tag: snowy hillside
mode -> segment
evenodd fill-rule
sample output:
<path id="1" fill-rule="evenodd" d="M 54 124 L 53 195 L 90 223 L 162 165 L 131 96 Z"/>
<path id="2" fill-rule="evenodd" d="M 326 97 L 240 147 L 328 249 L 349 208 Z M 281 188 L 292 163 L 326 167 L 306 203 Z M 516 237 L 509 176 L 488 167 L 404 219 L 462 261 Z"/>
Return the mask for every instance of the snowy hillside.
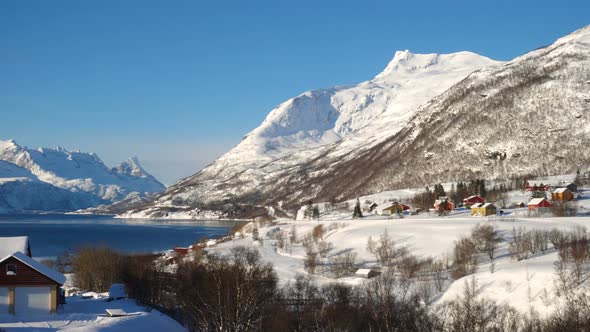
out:
<path id="1" fill-rule="evenodd" d="M 402 129 L 414 115 L 421 105 L 440 94 L 475 70 L 486 67 L 500 65 L 500 63 L 470 52 L 462 52 L 450 54 L 413 54 L 408 51 L 398 52 L 383 72 L 373 79 L 352 87 L 341 87 L 306 92 L 281 104 L 271 112 L 260 126 L 248 134 L 241 143 L 195 176 L 184 179 L 161 195 L 154 206 L 149 207 L 150 213 L 156 214 L 171 208 L 192 209 L 200 207 L 237 210 L 224 204 L 230 202 L 249 204 L 270 201 L 262 197 L 279 190 L 281 197 L 288 193 L 292 182 L 303 182 L 308 175 L 321 175 L 323 170 L 306 166 L 319 160 L 328 162 L 334 167 L 347 160 L 353 159 L 360 153 L 382 142 Z M 301 196 L 302 192 L 290 192 L 295 197 Z"/>
<path id="2" fill-rule="evenodd" d="M 152 193 L 163 191 L 165 187 L 142 168 L 136 158 L 129 159 L 113 169 L 107 168 L 97 155 L 79 152 L 71 152 L 61 148 L 54 149 L 40 148 L 35 150 L 22 147 L 10 139 L 10 141 L 0 141 L 0 211 L 9 212 L 37 210 L 35 211 L 70 211 L 120 201 L 126 199 L 145 196 Z"/>
<path id="3" fill-rule="evenodd" d="M 476 72 L 441 95 L 435 98 L 415 116 L 403 130 L 369 152 L 338 168 L 334 176 L 317 185 L 323 189 L 315 197 L 353 197 L 358 194 L 383 191 L 388 189 L 477 177 L 490 179 L 524 175 L 540 176 L 587 170 L 590 163 L 590 36 L 590 26 L 558 40 L 554 44 L 519 57 L 499 68 Z"/>

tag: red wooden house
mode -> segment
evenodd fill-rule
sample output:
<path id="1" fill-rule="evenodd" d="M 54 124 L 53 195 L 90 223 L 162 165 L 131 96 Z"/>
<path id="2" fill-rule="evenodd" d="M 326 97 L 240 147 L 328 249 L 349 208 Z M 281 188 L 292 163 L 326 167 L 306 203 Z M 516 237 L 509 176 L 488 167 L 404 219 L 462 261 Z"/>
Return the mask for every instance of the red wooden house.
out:
<path id="1" fill-rule="evenodd" d="M 176 247 L 172 250 L 174 250 L 174 252 L 178 254 L 183 256 L 187 254 L 188 254 L 189 248 L 185 247 Z"/>
<path id="2" fill-rule="evenodd" d="M 463 200 L 463 204 L 467 206 L 471 206 L 477 203 L 484 203 L 485 199 L 480 196 L 476 195 L 473 195 L 468 197 Z"/>
<path id="3" fill-rule="evenodd" d="M 550 212 L 551 210 L 551 204 L 547 199 L 543 198 L 533 198 L 528 204 L 528 211 L 532 213 L 543 213 Z"/>

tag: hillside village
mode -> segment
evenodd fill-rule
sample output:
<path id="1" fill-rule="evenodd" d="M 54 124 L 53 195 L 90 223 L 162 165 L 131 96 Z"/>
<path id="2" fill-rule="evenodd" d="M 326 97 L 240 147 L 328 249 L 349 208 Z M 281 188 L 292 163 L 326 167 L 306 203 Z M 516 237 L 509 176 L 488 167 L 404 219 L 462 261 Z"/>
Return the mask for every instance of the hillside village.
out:
<path id="1" fill-rule="evenodd" d="M 574 232 L 588 234 L 585 226 L 590 220 L 590 191 L 586 174 L 568 175 L 525 180 L 522 188 L 504 191 L 494 197 L 494 185 L 484 185 L 484 195 L 457 196 L 454 187 L 464 187 L 458 183 L 436 185 L 430 193 L 439 192 L 430 209 L 422 209 L 411 206 L 422 194 L 419 188 L 380 193 L 337 204 L 311 202 L 300 209 L 295 219 L 256 220 L 236 226 L 229 236 L 218 239 L 204 239 L 190 246 L 174 248 L 153 261 L 164 274 L 176 274 L 179 267 L 206 255 L 230 256 L 238 248 L 248 248 L 258 253 L 262 261 L 271 263 L 281 286 L 289 288 L 304 278 L 320 287 L 334 283 L 356 287 L 362 287 L 393 272 L 408 283 L 408 288 L 427 304 L 443 305 L 461 297 L 467 284 L 477 285 L 478 297 L 509 304 L 524 315 L 533 311 L 541 317 L 551 317 L 565 300 L 559 294 L 555 265 L 561 258 L 555 237 Z M 183 330 L 172 319 L 154 310 L 149 310 L 129 299 L 125 289 L 101 293 L 77 287 L 70 274 L 64 275 L 33 260 L 29 240 L 25 238 L 2 238 L 3 248 L 0 269 L 13 272 L 15 277 L 0 275 L 0 299 L 7 302 L 2 308 L 0 328 L 35 327 L 44 322 L 64 330 L 75 327 L 77 331 L 129 324 L 135 328 L 147 324 L 159 324 L 167 329 Z M 7 280 L 22 275 L 34 281 L 35 288 Z M 47 292 L 27 296 L 22 294 L 45 288 Z M 481 238 L 485 232 L 494 239 L 490 244 Z M 459 250 L 474 250 L 463 259 Z M 516 245 L 518 241 L 530 241 L 530 245 Z M 121 293 L 120 299 L 112 299 L 116 293 Z M 50 299 L 46 308 L 45 299 Z"/>

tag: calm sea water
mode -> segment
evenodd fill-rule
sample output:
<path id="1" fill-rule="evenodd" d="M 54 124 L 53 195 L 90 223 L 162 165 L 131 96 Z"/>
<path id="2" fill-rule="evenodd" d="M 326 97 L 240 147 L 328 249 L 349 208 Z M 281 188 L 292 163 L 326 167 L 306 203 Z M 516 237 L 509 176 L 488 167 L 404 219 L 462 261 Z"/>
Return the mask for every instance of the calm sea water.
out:
<path id="1" fill-rule="evenodd" d="M 210 238 L 226 235 L 234 222 L 222 221 L 164 221 L 142 220 L 116 219 L 106 216 L 52 215 L 0 215 L 0 237 L 29 235 L 33 257 L 38 259 L 57 256 L 67 250 L 72 251 L 84 246 L 106 246 L 119 251 L 129 253 L 142 253 L 161 252 L 176 246 L 187 246 L 206 236 Z"/>

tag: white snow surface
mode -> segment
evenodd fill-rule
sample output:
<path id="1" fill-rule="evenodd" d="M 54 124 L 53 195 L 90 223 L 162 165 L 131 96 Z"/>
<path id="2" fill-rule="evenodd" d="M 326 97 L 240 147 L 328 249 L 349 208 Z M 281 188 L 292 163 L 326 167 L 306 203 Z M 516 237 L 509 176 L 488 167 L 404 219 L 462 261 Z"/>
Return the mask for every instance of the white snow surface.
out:
<path id="1" fill-rule="evenodd" d="M 66 297 L 67 303 L 59 308 L 57 314 L 33 317 L 27 317 L 16 315 L 0 315 L 0 327 L 8 332 L 58 331 L 81 332 L 125 332 L 132 331 L 155 332 L 167 331 L 172 332 L 186 332 L 185 328 L 168 316 L 154 309 L 149 310 L 136 304 L 134 300 L 130 299 L 107 301 L 108 293 L 98 294 L 96 298 L 84 299 L 78 296 Z M 122 317 L 106 317 L 105 309 L 121 309 L 130 315 Z"/>
<path id="2" fill-rule="evenodd" d="M 436 296 L 438 303 L 455 299 L 463 294 L 465 282 L 475 278 L 480 296 L 489 298 L 500 303 L 507 303 L 525 314 L 532 308 L 545 317 L 555 311 L 560 300 L 556 294 L 554 262 L 558 260 L 557 251 L 551 248 L 543 254 L 539 253 L 522 261 L 513 261 L 507 249 L 514 228 L 550 230 L 554 228 L 565 231 L 574 230 L 579 227 L 590 227 L 590 190 L 581 190 L 581 198 L 576 201 L 579 217 L 527 217 L 527 208 L 513 208 L 503 209 L 505 216 L 471 217 L 468 209 L 457 209 L 450 216 L 440 217 L 435 214 L 423 213 L 415 216 L 407 215 L 402 219 L 368 214 L 362 219 L 351 219 L 353 203 L 348 211 L 323 214 L 321 220 L 281 220 L 269 225 L 258 225 L 259 234 L 263 237 L 263 241 L 254 241 L 246 226 L 244 238 L 235 238 L 231 241 L 218 243 L 216 247 L 208 248 L 209 252 L 225 255 L 235 246 L 244 246 L 257 249 L 264 260 L 272 263 L 282 285 L 292 282 L 297 274 L 307 274 L 304 268 L 305 248 L 299 243 L 278 250 L 271 236 L 283 231 L 288 238 L 294 228 L 300 240 L 320 223 L 328 230 L 323 239 L 334 246 L 327 259 L 343 252 L 351 251 L 357 254 L 358 268 L 364 269 L 377 267 L 378 263 L 373 255 L 367 251 L 368 238 L 378 239 L 386 230 L 398 245 L 407 247 L 411 254 L 424 258 L 437 258 L 450 257 L 455 243 L 461 236 L 468 235 L 478 223 L 488 223 L 496 228 L 503 239 L 496 254 L 494 273 L 491 272 L 489 259 L 480 254 L 478 270 L 475 274 L 456 280 L 448 280 L 446 288 Z M 328 274 L 321 272 L 313 275 L 318 283 L 339 282 L 354 285 L 363 284 L 367 279 L 352 275 L 336 279 Z M 530 199 L 530 193 L 519 190 L 510 193 L 507 204 Z M 370 195 L 376 201 L 388 201 L 405 191 Z M 367 195 L 361 201 L 369 200 Z"/>

